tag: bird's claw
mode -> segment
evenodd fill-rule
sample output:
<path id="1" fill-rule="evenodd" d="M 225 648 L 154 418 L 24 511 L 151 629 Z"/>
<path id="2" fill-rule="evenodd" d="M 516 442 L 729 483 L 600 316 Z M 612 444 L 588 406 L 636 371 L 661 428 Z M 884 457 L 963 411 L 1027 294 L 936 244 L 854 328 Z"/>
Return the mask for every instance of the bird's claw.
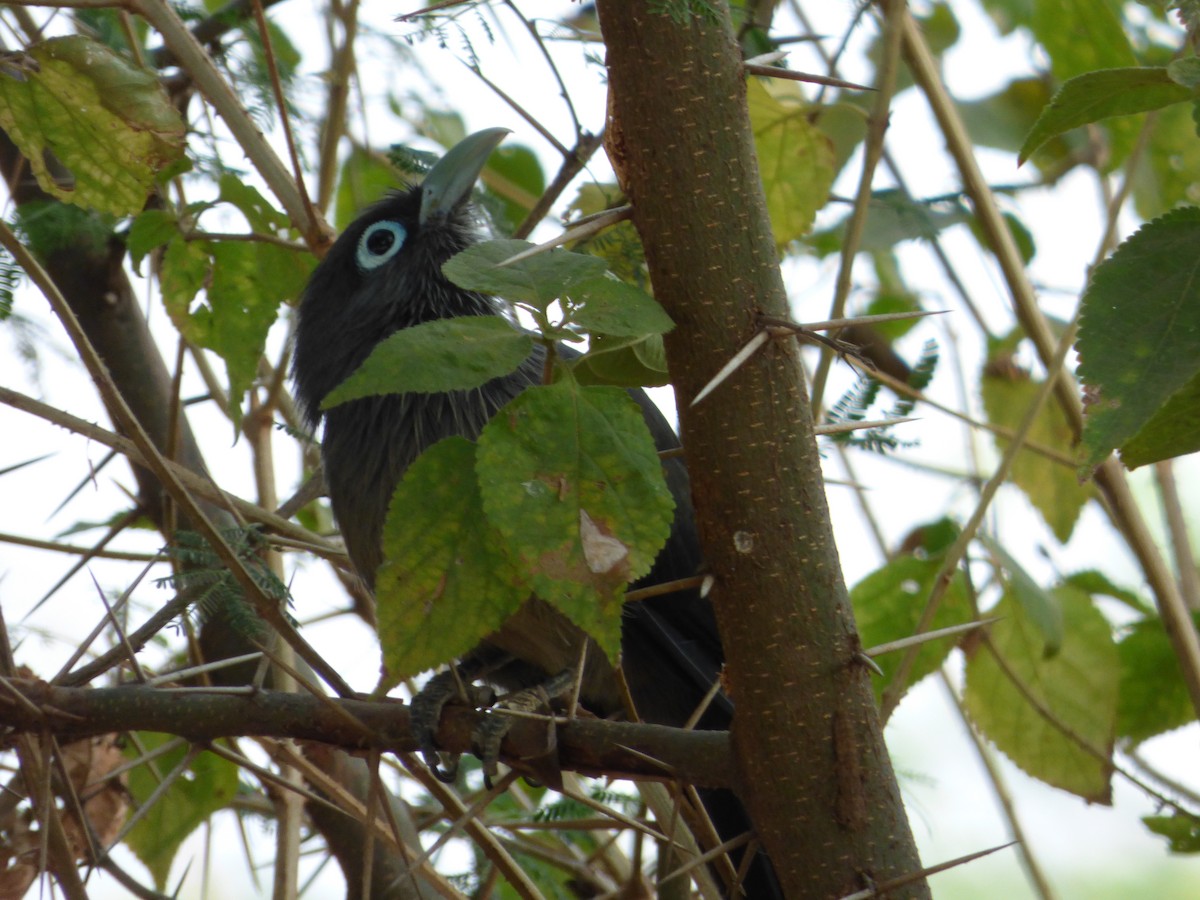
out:
<path id="1" fill-rule="evenodd" d="M 422 756 L 427 765 L 439 780 L 445 783 L 453 783 L 457 776 L 459 755 L 437 750 L 435 739 L 442 712 L 447 702 L 455 698 L 461 699 L 469 705 L 477 708 L 490 706 L 494 701 L 494 692 L 487 686 L 464 682 L 459 673 L 453 670 L 446 670 L 433 676 L 419 693 L 414 696 L 411 703 L 411 727 Z"/>
<path id="2" fill-rule="evenodd" d="M 475 730 L 472 737 L 476 754 L 481 761 L 486 783 L 490 790 L 492 778 L 497 775 L 501 746 L 512 725 L 512 718 L 503 711 L 534 713 L 549 710 L 552 701 L 568 693 L 574 682 L 573 673 L 568 670 L 539 685 L 510 694 L 497 704 L 493 691 L 488 687 L 464 682 L 458 672 L 448 670 L 435 675 L 413 699 L 411 705 L 411 726 L 423 759 L 438 779 L 451 784 L 457 776 L 459 756 L 437 750 L 435 738 L 442 712 L 447 702 L 459 697 L 475 708 L 493 708 L 494 712 L 485 718 Z M 543 781 L 554 783 L 556 766 L 531 760 Z M 550 731 L 539 757 L 553 756 L 556 744 L 552 721 Z"/>

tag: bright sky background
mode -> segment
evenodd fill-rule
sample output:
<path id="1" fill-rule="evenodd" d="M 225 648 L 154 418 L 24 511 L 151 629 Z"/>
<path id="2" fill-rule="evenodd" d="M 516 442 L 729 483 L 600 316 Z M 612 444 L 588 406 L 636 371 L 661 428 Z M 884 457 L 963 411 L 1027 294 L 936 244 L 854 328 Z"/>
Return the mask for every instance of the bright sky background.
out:
<path id="1" fill-rule="evenodd" d="M 1039 859 L 1061 898 L 1146 897 L 1179 900 L 1196 896 L 1200 861 L 1168 856 L 1162 841 L 1149 835 L 1137 818 L 1156 810 L 1118 777 L 1114 809 L 1095 807 L 1032 780 L 1001 758 L 1000 766 Z M 926 679 L 902 704 L 887 734 L 924 861 L 930 865 L 1010 840 L 975 752 L 937 679 Z M 125 505 L 120 490 L 134 487 L 126 465 L 116 461 L 86 485 L 64 514 L 53 510 L 104 456 L 104 450 L 12 410 L 0 407 L 1 469 L 48 453 L 51 457 L 0 480 L 0 532 L 53 538 L 79 522 L 100 520 Z M 0 599 L 10 631 L 21 639 L 17 660 L 49 678 L 102 613 L 91 578 L 82 573 L 27 620 L 26 611 L 65 571 L 70 558 L 0 543 Z M 1039 249 L 1030 271 L 1036 284 L 1047 287 L 1044 304 L 1050 314 L 1069 314 L 1094 254 L 1102 218 L 1091 176 L 1077 171 L 1051 190 L 1022 193 L 1017 206 Z M 1059 549 L 1021 494 L 1005 488 L 988 522 L 1035 576 L 1047 581 L 1056 573 L 1097 566 L 1119 583 L 1141 586 L 1136 570 L 1095 507 L 1089 508 L 1069 547 Z M 33 323 L 38 364 L 24 360 L 13 324 L 0 325 L 0 382 L 83 417 L 108 423 L 98 400 L 41 296 L 24 291 L 16 311 Z M 913 526 L 949 509 L 963 519 L 975 502 L 969 487 L 923 475 L 896 462 L 858 456 L 855 465 L 893 545 Z M 960 100 L 985 96 L 1037 57 L 1021 36 L 1000 39 L 973 1 L 954 0 L 964 36 L 945 59 L 945 79 Z M 446 51 L 427 41 L 414 46 L 415 57 L 436 77 L 447 106 L 464 112 L 469 130 L 500 124 L 514 129 L 512 140 L 535 148 L 551 174 L 558 164 L 551 149 L 459 62 L 459 42 L 452 36 Z M 510 18 L 492 48 L 476 33 L 474 43 L 484 71 L 559 136 L 570 135 L 569 120 L 527 38 Z M 915 196 L 939 195 L 959 188 L 923 99 L 909 90 L 894 103 L 888 141 Z M 368 82 L 366 139 L 377 148 L 410 139 L 411 134 L 381 105 L 386 93 L 426 92 L 431 88 L 380 39 L 359 60 Z M 1011 848 L 933 879 L 938 898 L 1033 896 Z M 370 690 L 379 672 L 376 641 L 366 628 L 344 617 L 305 631 L 354 686 Z M 943 244 L 995 330 L 1007 330 L 1010 320 L 1002 280 L 965 227 L 948 231 Z M 958 347 L 967 372 L 977 371 L 982 351 L 967 319 L 954 313 L 939 318 L 901 347 L 912 359 L 926 337 L 936 333 L 945 358 L 931 393 L 956 407 L 963 403 L 947 357 Z M 208 406 L 189 411 L 213 471 L 225 488 L 251 498 L 245 443 L 234 444 L 230 425 Z M 852 583 L 881 564 L 849 491 L 835 486 L 828 492 L 847 580 Z M 969 468 L 964 432 L 947 418 L 926 409 L 899 436 L 920 442 L 909 456 L 958 470 Z M 603 122 L 605 89 L 599 65 L 584 62 L 577 44 L 552 45 L 585 126 L 598 130 Z M 798 320 L 826 318 L 837 260 L 789 262 L 784 272 Z M 296 615 L 305 621 L 344 604 L 340 590 L 320 566 L 289 558 Z M 301 108 L 316 116 L 324 96 L 318 76 L 326 61 L 320 42 L 302 43 L 319 32 L 295 22 L 308 9 L 292 3 L 277 18 L 306 52 L 300 95 Z M 1144 755 L 1166 772 L 1200 790 L 1195 764 L 1197 727 L 1147 743 Z M 925 248 L 911 244 L 901 254 L 909 284 L 920 285 L 932 305 L 955 309 L 956 301 Z M 212 896 L 244 895 L 247 875 L 233 862 L 242 852 L 227 843 L 237 840 L 227 822 L 218 831 L 219 870 L 227 881 Z M 853 14 L 850 2 L 808 4 L 817 33 L 839 37 Z M 425 4 L 365 4 L 364 17 L 383 35 L 405 32 L 390 17 Z M 980 157 L 989 178 L 1003 184 L 1028 178 L 1010 155 L 986 151 Z M 849 79 L 870 79 L 860 54 L 875 29 L 868 18 L 853 39 L 841 74 Z M 128 584 L 130 564 L 100 562 L 88 567 L 99 586 L 115 594 Z M 169 359 L 175 338 L 152 289 L 146 288 L 147 310 Z M 281 452 L 279 490 L 284 497 L 295 487 L 298 463 Z M 163 603 L 169 595 L 146 581 L 134 594 L 146 609 Z M 157 535 L 122 535 L 121 548 L 158 549 Z M 1193 496 L 1197 468 L 1191 459 L 1179 468 L 1185 497 Z M 835 189 L 842 196 L 853 194 L 858 172 L 852 161 Z M 985 472 L 997 459 L 986 440 L 975 441 Z M 824 71 L 799 48 L 791 62 L 793 68 Z M 833 399 L 850 381 L 843 368 L 825 395 Z M 339 878 L 323 877 L 325 896 L 339 896 Z M 831 452 L 825 469 L 832 478 L 846 477 Z M 1133 478 L 1144 499 L 1153 501 L 1145 476 Z M 557 1 L 538 7 L 547 14 L 574 6 Z M 184 395 L 204 392 L 193 372 Z M 99 530 L 70 538 L 79 544 L 96 540 Z M 202 843 L 196 839 L 193 871 L 201 868 Z M 601 158 L 592 169 L 601 181 L 609 176 Z M 846 207 L 834 207 L 821 221 L 842 216 Z M 177 862 L 177 876 L 189 862 L 186 849 Z M 273 335 L 276 351 L 285 334 L 280 326 Z M 858 284 L 871 277 L 862 267 Z"/>

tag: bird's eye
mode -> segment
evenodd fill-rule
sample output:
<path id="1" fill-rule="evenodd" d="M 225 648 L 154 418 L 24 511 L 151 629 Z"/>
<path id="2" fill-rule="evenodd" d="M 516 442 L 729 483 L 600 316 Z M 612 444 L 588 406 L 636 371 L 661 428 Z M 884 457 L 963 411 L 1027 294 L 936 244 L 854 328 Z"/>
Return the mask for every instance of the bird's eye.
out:
<path id="1" fill-rule="evenodd" d="M 405 228 L 397 222 L 386 220 L 374 223 L 367 228 L 360 238 L 356 252 L 356 262 L 361 270 L 368 271 L 378 267 L 392 258 L 404 244 L 407 234 Z"/>

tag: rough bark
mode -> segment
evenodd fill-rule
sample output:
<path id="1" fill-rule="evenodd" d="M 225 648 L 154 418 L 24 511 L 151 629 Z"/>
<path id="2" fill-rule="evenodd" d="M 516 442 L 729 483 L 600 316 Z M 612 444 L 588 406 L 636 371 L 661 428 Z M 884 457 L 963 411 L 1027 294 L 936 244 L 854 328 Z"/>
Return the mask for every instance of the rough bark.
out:
<path id="1" fill-rule="evenodd" d="M 726 682 L 737 706 L 732 735 L 741 793 L 789 896 L 829 898 L 909 875 L 921 869 L 883 739 L 866 669 L 855 659 L 860 647 L 834 544 L 804 381 L 793 340 L 771 342 L 695 409 L 689 405 L 706 381 L 757 332 L 757 315 L 786 316 L 787 304 L 764 201 L 745 100 L 745 84 L 726 3 L 710 3 L 717 16 L 691 15 L 683 22 L 650 10 L 646 0 L 603 0 L 597 3 L 609 59 L 611 152 L 634 210 L 656 295 L 677 324 L 665 340 L 704 553 L 716 581 L 712 595 L 727 659 Z M 928 888 L 920 878 L 894 895 L 928 896 Z"/>

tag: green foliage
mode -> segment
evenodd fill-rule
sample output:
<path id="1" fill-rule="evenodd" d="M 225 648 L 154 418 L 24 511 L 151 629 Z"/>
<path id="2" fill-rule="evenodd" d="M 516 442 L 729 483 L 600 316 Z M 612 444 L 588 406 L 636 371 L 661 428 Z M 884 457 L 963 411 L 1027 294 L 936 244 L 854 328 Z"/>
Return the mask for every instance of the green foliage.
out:
<path id="1" fill-rule="evenodd" d="M 887 190 L 873 193 L 869 206 L 867 219 L 859 246 L 860 252 L 875 252 L 886 251 L 905 241 L 912 240 L 933 241 L 944 229 L 970 221 L 970 211 L 957 199 L 916 200 L 899 191 Z M 811 243 L 820 257 L 840 252 L 850 217 L 849 213 L 843 220 L 827 230 L 813 235 Z"/>
<path id="2" fill-rule="evenodd" d="M 1119 673 L 1117 653 L 1110 627 L 1087 594 L 1076 588 L 1061 585 L 1053 591 L 1062 610 L 1063 638 L 1059 652 L 1047 657 L 1044 630 L 1031 619 L 1024 605 L 1010 589 L 989 613 L 1001 619 L 989 627 L 989 641 L 975 649 L 968 661 L 965 705 L 973 720 L 1004 754 L 1031 776 L 1096 803 L 1111 804 L 1112 753 L 1117 710 Z"/>
<path id="3" fill-rule="evenodd" d="M 918 531 L 920 539 L 910 555 L 899 556 L 866 577 L 849 591 L 863 647 L 869 648 L 911 636 L 915 632 L 943 564 L 945 552 L 956 538 L 958 530 L 949 520 L 941 520 L 921 527 Z M 952 577 L 928 630 L 934 630 L 971 621 L 974 615 L 964 577 L 957 571 Z M 922 645 L 907 680 L 909 688 L 939 668 L 956 645 L 957 637 L 948 637 Z M 904 653 L 894 652 L 877 657 L 876 662 L 884 670 L 884 677 L 873 680 L 877 701 L 892 682 Z"/>
<path id="4" fill-rule="evenodd" d="M 392 497 L 382 539 L 385 560 L 376 578 L 378 631 L 383 653 L 385 687 L 461 656 L 501 625 L 529 595 L 529 587 L 509 557 L 499 532 L 486 518 L 475 472 L 475 445 L 455 436 L 433 446 L 411 467 Z"/>
<path id="5" fill-rule="evenodd" d="M 810 229 L 816 214 L 826 203 L 835 173 L 832 142 L 811 121 L 811 106 L 805 103 L 795 82 L 774 82 L 764 79 L 751 78 L 747 84 L 747 99 L 765 195 L 776 244 L 783 246 L 801 237 Z"/>
<path id="6" fill-rule="evenodd" d="M 1080 482 L 1074 468 L 1026 448 L 1017 455 L 1010 470 L 1010 480 L 1022 490 L 1056 536 L 1063 543 L 1069 540 L 1082 509 L 1094 493 L 1090 483 Z M 988 422 L 1015 431 L 1021 424 L 1029 406 L 1040 389 L 1040 383 L 1031 379 L 1028 372 L 1014 365 L 1008 355 L 998 355 L 984 366 L 980 383 L 981 397 Z M 1057 451 L 1070 458 L 1073 452 L 1074 432 L 1060 406 L 1046 402 L 1028 433 L 1028 442 Z M 1011 441 L 997 434 L 992 435 L 998 453 L 1005 453 Z"/>
<path id="7" fill-rule="evenodd" d="M 826 416 L 826 424 L 844 424 L 864 421 L 870 418 L 889 419 L 905 418 L 913 411 L 916 401 L 908 396 L 897 396 L 891 408 L 871 415 L 873 408 L 883 384 L 865 372 L 860 372 L 858 380 L 832 406 Z M 909 446 L 892 435 L 888 427 L 877 427 L 859 431 L 838 433 L 830 437 L 836 442 L 880 453 L 891 451 L 903 446 Z M 909 373 L 908 384 L 917 391 L 923 391 L 931 381 L 938 362 L 937 342 L 929 339 L 924 346 L 920 357 Z"/>
<path id="8" fill-rule="evenodd" d="M 1200 853 L 1200 823 L 1195 816 L 1186 813 L 1176 812 L 1171 815 L 1145 816 L 1142 820 L 1151 831 L 1168 838 L 1170 850 L 1175 853 Z"/>
<path id="9" fill-rule="evenodd" d="M 189 531 L 179 531 L 176 535 L 175 544 L 168 548 L 168 554 L 178 561 L 177 572 L 156 580 L 157 586 L 192 592 L 190 607 L 198 610 L 202 620 L 217 614 L 234 617 L 230 624 L 242 634 L 254 635 L 264 627 L 246 601 L 242 588 L 221 559 L 200 534 Z M 264 595 L 281 603 L 291 601 L 288 590 L 261 557 L 266 544 L 258 527 L 225 529 L 220 532 L 226 543 L 232 548 Z"/>
<path id="10" fill-rule="evenodd" d="M 1117 725 L 1117 733 L 1120 738 L 1135 744 L 1195 721 L 1196 714 L 1180 672 L 1173 646 L 1157 617 L 1148 617 L 1133 624 L 1118 645 L 1121 675 Z"/>
<path id="11" fill-rule="evenodd" d="M 514 240 L 494 240 L 475 245 L 452 258 L 442 267 L 446 277 L 462 288 L 500 297 L 544 318 L 553 302 L 585 282 L 602 275 L 606 271 L 603 262 L 597 258 L 560 249 L 555 249 L 528 257 L 516 263 L 504 264 L 513 257 L 534 247 L 530 242 Z"/>
<path id="12" fill-rule="evenodd" d="M 1109 118 L 1150 111 L 1192 99 L 1195 91 L 1176 82 L 1165 67 L 1138 67 L 1087 72 L 1065 82 L 1033 126 L 1018 155 L 1018 162 L 1023 163 L 1050 138 L 1072 129 Z"/>
<path id="13" fill-rule="evenodd" d="M 136 260 L 166 239 L 159 279 L 167 312 L 180 332 L 196 344 L 215 352 L 226 362 L 234 420 L 240 422 L 241 398 L 253 381 L 269 330 L 277 318 L 282 304 L 298 299 L 315 263 L 309 253 L 267 240 L 190 240 L 184 237 L 174 216 L 150 211 L 139 216 L 129 234 Z M 244 216 L 253 234 L 269 238 L 288 237 L 291 233 L 289 220 L 252 187 L 227 174 L 220 179 L 220 195 L 216 203 L 232 205 Z M 189 218 L 217 204 L 203 203 L 188 208 Z"/>
<path id="14" fill-rule="evenodd" d="M 238 791 L 238 766 L 212 753 L 202 753 L 195 757 L 179 777 L 175 778 L 129 833 L 125 841 L 137 857 L 150 871 L 159 890 L 164 889 L 175 855 L 185 839 L 216 812 L 229 805 Z M 128 774 L 128 790 L 139 806 L 148 802 L 164 778 L 182 762 L 189 746 L 184 744 L 134 768 Z M 137 738 L 148 753 L 171 741 L 172 736 L 141 732 Z"/>
<path id="15" fill-rule="evenodd" d="M 352 375 L 325 398 L 321 407 L 327 409 L 358 398 L 379 394 L 412 392 L 429 393 L 474 389 L 515 370 L 531 352 L 533 343 L 529 335 L 517 330 L 503 317 L 478 316 L 435 320 L 398 331 L 376 346 L 369 357 Z"/>
<path id="16" fill-rule="evenodd" d="M 1083 440 L 1083 467 L 1092 468 L 1118 447 L 1125 465 L 1134 467 L 1200 449 L 1200 274 L 1200 209 L 1180 208 L 1144 226 L 1097 269 L 1082 301 L 1083 311 L 1077 346 L 1080 357 L 1079 373 L 1085 385 L 1087 412 Z"/>
<path id="17" fill-rule="evenodd" d="M 133 65 L 101 43 L 82 36 L 49 39 L 30 48 L 27 54 L 0 67 L 0 124 L 28 160 L 41 188 L 53 197 L 87 208 L 124 216 L 139 211 L 160 172 L 183 158 L 184 123 L 154 74 Z"/>
<path id="18" fill-rule="evenodd" d="M 498 413 L 480 435 L 477 465 L 484 508 L 539 596 L 555 605 L 593 636 L 612 660 L 619 652 L 621 598 L 625 585 L 647 573 L 668 535 L 675 508 L 655 448 L 639 407 L 623 390 L 613 387 L 584 387 L 566 377 L 555 384 L 528 389 Z"/>

